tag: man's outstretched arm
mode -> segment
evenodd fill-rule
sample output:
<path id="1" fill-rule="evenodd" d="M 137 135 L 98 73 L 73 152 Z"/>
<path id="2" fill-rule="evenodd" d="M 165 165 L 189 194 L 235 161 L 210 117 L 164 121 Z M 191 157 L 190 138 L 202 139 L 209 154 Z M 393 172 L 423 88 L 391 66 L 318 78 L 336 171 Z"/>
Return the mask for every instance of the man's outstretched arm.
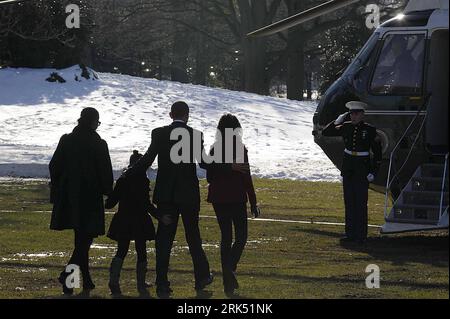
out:
<path id="1" fill-rule="evenodd" d="M 128 176 L 134 174 L 144 171 L 146 171 L 153 163 L 155 159 L 158 154 L 158 134 L 153 129 L 151 136 L 151 143 L 147 151 L 143 156 L 142 158 L 137 161 L 139 162 L 137 162 L 124 173 L 124 176 Z"/>

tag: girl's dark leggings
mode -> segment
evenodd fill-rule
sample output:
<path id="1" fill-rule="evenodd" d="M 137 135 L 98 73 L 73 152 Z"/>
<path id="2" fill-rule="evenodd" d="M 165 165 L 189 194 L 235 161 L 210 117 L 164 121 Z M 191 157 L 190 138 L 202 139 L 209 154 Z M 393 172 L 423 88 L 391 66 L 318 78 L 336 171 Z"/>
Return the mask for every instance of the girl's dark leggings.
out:
<path id="1" fill-rule="evenodd" d="M 135 240 L 135 247 L 137 255 L 137 261 L 139 262 L 143 262 L 147 261 L 146 244 L 146 240 Z M 117 258 L 124 259 L 126 256 L 129 250 L 130 240 L 119 240 L 118 243 L 118 249 L 116 255 Z"/>

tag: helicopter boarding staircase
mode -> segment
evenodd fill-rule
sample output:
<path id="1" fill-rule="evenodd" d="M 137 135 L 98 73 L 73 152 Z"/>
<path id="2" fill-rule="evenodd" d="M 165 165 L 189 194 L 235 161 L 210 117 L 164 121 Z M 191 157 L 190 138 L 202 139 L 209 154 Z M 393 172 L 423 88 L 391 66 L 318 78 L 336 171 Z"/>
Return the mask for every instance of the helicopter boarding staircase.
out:
<path id="1" fill-rule="evenodd" d="M 385 223 L 380 230 L 382 234 L 406 232 L 411 231 L 442 229 L 447 229 L 449 225 L 448 213 L 449 209 L 449 171 L 448 154 L 436 154 L 432 156 L 432 161 L 421 163 L 416 169 L 414 173 L 391 207 L 388 204 L 388 197 L 396 180 L 408 161 L 418 140 L 427 116 L 425 115 L 413 144 L 402 166 L 397 170 L 393 170 L 394 157 L 399 146 L 402 141 L 409 132 L 413 122 L 416 120 L 420 112 L 419 111 L 391 153 L 385 197 Z"/>

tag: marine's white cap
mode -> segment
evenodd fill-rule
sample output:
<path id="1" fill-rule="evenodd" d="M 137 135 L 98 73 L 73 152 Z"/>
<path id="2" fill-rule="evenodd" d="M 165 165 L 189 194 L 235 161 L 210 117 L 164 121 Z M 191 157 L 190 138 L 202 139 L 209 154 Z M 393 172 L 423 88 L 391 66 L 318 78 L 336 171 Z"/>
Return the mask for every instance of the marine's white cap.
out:
<path id="1" fill-rule="evenodd" d="M 349 101 L 351 102 L 347 102 L 345 106 L 351 111 L 354 110 L 358 110 L 365 111 L 368 105 L 366 103 L 359 101 Z"/>

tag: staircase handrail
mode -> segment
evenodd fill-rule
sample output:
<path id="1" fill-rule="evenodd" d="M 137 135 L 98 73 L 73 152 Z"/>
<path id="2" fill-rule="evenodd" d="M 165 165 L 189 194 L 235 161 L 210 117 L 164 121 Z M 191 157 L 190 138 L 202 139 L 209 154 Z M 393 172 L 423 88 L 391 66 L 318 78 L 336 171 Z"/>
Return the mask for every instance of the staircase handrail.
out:
<path id="1" fill-rule="evenodd" d="M 439 218 L 441 218 L 443 214 L 443 205 L 444 193 L 446 177 L 448 162 L 448 158 L 449 154 L 448 151 L 445 157 L 444 167 L 443 174 L 441 190 L 440 207 L 439 214 Z"/>
<path id="2" fill-rule="evenodd" d="M 421 124 L 416 137 L 414 141 L 406 158 L 401 167 L 395 174 L 391 181 L 390 174 L 391 176 L 392 165 L 394 156 L 399 146 L 403 140 L 406 136 L 413 124 L 419 116 L 423 109 L 428 103 L 431 94 L 428 94 L 425 98 L 424 102 L 418 110 L 401 137 L 400 138 L 391 152 L 390 157 L 386 186 L 384 212 L 385 218 L 389 217 L 388 216 L 387 208 L 388 204 L 388 197 L 389 193 L 392 183 L 404 167 L 409 158 L 416 143 L 417 142 L 426 119 L 427 115 L 426 113 Z"/>

